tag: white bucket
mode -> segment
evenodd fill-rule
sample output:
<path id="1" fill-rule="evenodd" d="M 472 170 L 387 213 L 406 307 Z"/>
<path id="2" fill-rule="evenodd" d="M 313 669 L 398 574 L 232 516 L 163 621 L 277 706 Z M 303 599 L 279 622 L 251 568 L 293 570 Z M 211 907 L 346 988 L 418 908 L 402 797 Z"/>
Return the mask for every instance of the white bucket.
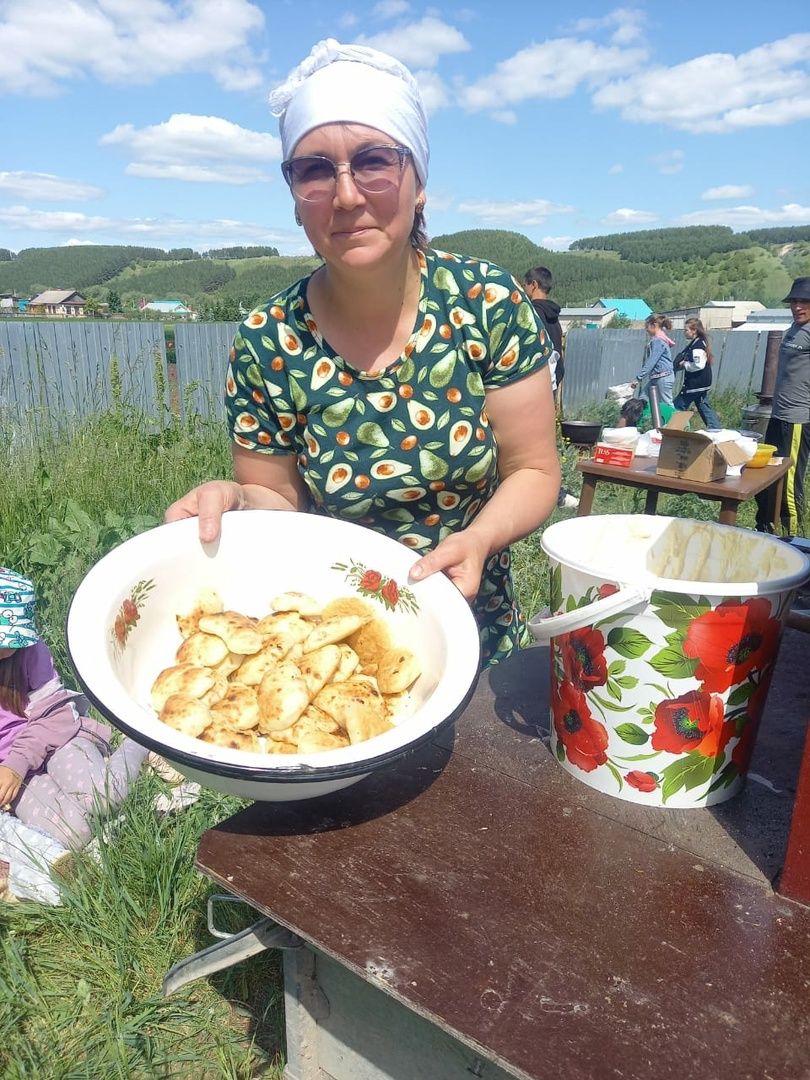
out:
<path id="1" fill-rule="evenodd" d="M 810 575 L 810 558 L 778 538 L 712 522 L 644 515 L 600 515 L 563 520 L 546 529 L 541 542 L 550 559 L 550 613 L 537 614 L 529 624 L 536 639 L 551 644 L 551 747 L 561 765 L 581 781 L 607 794 L 647 805 L 699 808 L 726 800 L 742 788 L 793 593 Z"/>

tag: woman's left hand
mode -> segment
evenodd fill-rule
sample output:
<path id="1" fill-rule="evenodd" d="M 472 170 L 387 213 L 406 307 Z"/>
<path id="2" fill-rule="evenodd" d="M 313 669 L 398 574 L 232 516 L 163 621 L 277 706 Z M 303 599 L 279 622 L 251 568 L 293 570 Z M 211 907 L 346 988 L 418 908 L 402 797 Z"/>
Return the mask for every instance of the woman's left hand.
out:
<path id="1" fill-rule="evenodd" d="M 0 765 L 0 808 L 4 807 L 12 802 L 16 796 L 22 784 L 22 779 L 16 772 L 4 765 Z"/>
<path id="2" fill-rule="evenodd" d="M 439 571 L 444 571 L 469 602 L 478 594 L 485 561 L 489 554 L 487 542 L 471 528 L 448 536 L 438 544 L 436 548 L 413 565 L 409 576 L 411 581 L 419 581 Z"/>

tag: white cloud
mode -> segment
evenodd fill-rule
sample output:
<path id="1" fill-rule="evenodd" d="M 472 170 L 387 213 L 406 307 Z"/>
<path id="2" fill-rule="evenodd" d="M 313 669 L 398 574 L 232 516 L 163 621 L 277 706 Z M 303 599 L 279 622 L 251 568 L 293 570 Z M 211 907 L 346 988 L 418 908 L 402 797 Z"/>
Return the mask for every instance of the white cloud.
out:
<path id="1" fill-rule="evenodd" d="M 271 175 L 257 169 L 234 166 L 183 165 L 162 163 L 147 164 L 130 163 L 125 170 L 128 175 L 150 179 L 172 180 L 195 183 L 221 183 L 235 185 L 272 182 Z"/>
<path id="2" fill-rule="evenodd" d="M 94 241 L 85 239 L 71 238 L 64 242 L 61 246 L 69 247 L 84 246 L 93 246 Z"/>
<path id="3" fill-rule="evenodd" d="M 371 36 L 360 35 L 356 42 L 374 47 L 395 56 L 410 67 L 434 68 L 442 55 L 468 52 L 472 47 L 460 31 L 433 15 L 428 15 L 417 22 L 399 24 L 390 30 Z"/>
<path id="4" fill-rule="evenodd" d="M 488 224 L 499 225 L 507 224 L 528 226 L 543 224 L 551 215 L 572 213 L 575 208 L 541 199 L 527 201 L 500 202 L 481 200 L 471 200 L 459 203 L 457 211 L 462 214 L 467 214 Z"/>
<path id="5" fill-rule="evenodd" d="M 104 190 L 94 185 L 45 173 L 17 171 L 18 172 L 0 172 L 0 194 L 35 201 L 82 201 L 98 198 L 104 194 Z"/>
<path id="6" fill-rule="evenodd" d="M 810 208 L 792 203 L 770 210 L 750 205 L 741 205 L 733 207 L 706 209 L 683 215 L 676 223 L 686 225 L 713 224 L 726 225 L 735 229 L 747 229 L 781 224 L 790 225 L 801 225 L 810 224 Z"/>
<path id="7" fill-rule="evenodd" d="M 736 56 L 728 53 L 706 54 L 669 68 L 658 66 L 599 88 L 593 98 L 598 108 L 616 108 L 626 120 L 667 126 L 698 133 L 731 131 L 759 126 L 778 126 L 810 118 L 810 77 L 806 69 L 810 43 L 810 33 L 791 35 Z"/>
<path id="8" fill-rule="evenodd" d="M 619 225 L 623 226 L 630 225 L 649 224 L 658 220 L 658 215 L 652 212 L 628 208 L 619 208 L 606 216 L 603 220 L 604 224 Z"/>
<path id="9" fill-rule="evenodd" d="M 609 78 L 636 68 L 646 57 L 646 50 L 604 46 L 571 38 L 561 38 L 530 45 L 497 64 L 492 72 L 473 83 L 459 88 L 459 102 L 470 111 L 497 111 L 530 99 L 552 100 L 571 96 L 582 84 L 591 87 L 598 86 Z"/>
<path id="10" fill-rule="evenodd" d="M 410 4 L 405 0 L 381 0 L 372 7 L 372 15 L 376 17 L 384 19 L 393 18 L 406 14 L 410 9 Z"/>
<path id="11" fill-rule="evenodd" d="M 197 249 L 246 243 L 271 244 L 292 254 L 304 254 L 312 251 L 299 231 L 269 228 L 265 225 L 230 219 L 213 219 L 205 221 L 195 221 L 178 218 L 117 218 L 87 215 L 80 213 L 38 211 L 22 205 L 0 209 L 0 225 L 7 229 L 22 232 L 67 234 L 65 242 L 71 245 L 91 243 L 120 243 L 124 240 L 135 240 L 158 247 L 191 246 Z M 87 234 L 93 234 L 93 240 L 87 240 Z"/>
<path id="12" fill-rule="evenodd" d="M 739 185 L 727 184 L 706 189 L 700 197 L 704 200 L 713 200 L 736 199 L 750 197 L 753 193 L 753 188 L 749 185 Z"/>
<path id="13" fill-rule="evenodd" d="M 685 158 L 684 152 L 677 149 L 663 152 L 652 158 L 653 163 L 659 172 L 666 175 L 678 173 L 683 170 Z"/>
<path id="14" fill-rule="evenodd" d="M 437 72 L 426 70 L 414 71 L 414 76 L 419 86 L 426 112 L 431 114 L 451 101 L 447 86 Z"/>
<path id="15" fill-rule="evenodd" d="M 91 0 L 76 0 L 57 6 L 47 0 L 5 0 L 0 17 L 0 36 L 3 58 L 0 67 L 0 92 L 40 96 L 57 94 L 67 83 L 91 76 L 106 84 L 149 84 L 166 76 L 194 72 L 210 73 L 226 89 L 248 89 L 262 85 L 262 78 L 250 44 L 265 23 L 261 8 L 247 0 Z M 223 63 L 222 56 L 238 57 L 238 65 Z"/>
<path id="16" fill-rule="evenodd" d="M 566 251 L 575 238 L 571 236 L 545 236 L 540 241 L 540 246 L 551 250 Z"/>
<path id="17" fill-rule="evenodd" d="M 266 133 L 250 131 L 222 118 L 187 114 L 174 114 L 165 122 L 139 129 L 130 124 L 122 124 L 100 138 L 101 145 L 121 146 L 136 159 L 127 166 L 126 173 L 134 176 L 205 183 L 243 184 L 269 181 L 269 175 L 256 167 L 244 166 L 244 162 L 265 162 L 281 160 L 281 147 L 279 138 Z"/>
<path id="18" fill-rule="evenodd" d="M 627 44 L 642 37 L 646 16 L 642 10 L 627 8 L 617 8 L 603 17 L 589 18 L 583 18 L 576 21 L 570 31 L 576 34 L 586 33 L 596 30 L 603 30 L 612 31 L 611 40 L 617 44 Z"/>
<path id="19" fill-rule="evenodd" d="M 624 165 L 617 163 L 610 166 L 608 170 L 608 175 L 618 175 L 624 171 Z"/>

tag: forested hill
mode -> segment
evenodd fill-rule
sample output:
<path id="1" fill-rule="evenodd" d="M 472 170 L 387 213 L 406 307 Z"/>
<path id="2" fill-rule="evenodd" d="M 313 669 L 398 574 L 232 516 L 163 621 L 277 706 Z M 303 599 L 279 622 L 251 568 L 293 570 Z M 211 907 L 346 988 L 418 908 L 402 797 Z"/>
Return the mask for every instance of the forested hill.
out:
<path id="1" fill-rule="evenodd" d="M 520 279 L 528 268 L 545 264 L 556 279 L 552 296 L 565 307 L 589 304 L 602 297 L 643 297 L 653 309 L 664 310 L 726 298 L 750 299 L 778 307 L 794 276 L 810 275 L 810 227 L 766 229 L 737 234 L 724 227 L 707 226 L 610 234 L 576 241 L 569 252 L 547 251 L 519 232 L 500 230 L 471 230 L 433 237 L 434 247 L 498 263 Z M 128 246 L 80 246 L 26 249 L 15 255 L 0 248 L 0 292 L 29 296 L 48 288 L 74 288 L 96 302 L 109 302 L 112 296 L 126 310 L 135 310 L 142 299 L 180 299 L 208 317 L 237 318 L 240 305 L 248 309 L 318 266 L 318 259 L 281 257 L 273 248 L 231 247 L 200 253 L 188 248 L 169 250 Z"/>

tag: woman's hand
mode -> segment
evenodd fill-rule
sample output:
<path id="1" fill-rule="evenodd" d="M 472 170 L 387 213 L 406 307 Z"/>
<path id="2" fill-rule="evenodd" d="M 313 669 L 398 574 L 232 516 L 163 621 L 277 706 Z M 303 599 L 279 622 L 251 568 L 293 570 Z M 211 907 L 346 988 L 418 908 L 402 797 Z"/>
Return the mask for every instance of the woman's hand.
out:
<path id="1" fill-rule="evenodd" d="M 489 552 L 486 540 L 471 528 L 448 536 L 440 542 L 435 549 L 414 564 L 409 575 L 411 581 L 419 581 L 439 571 L 444 571 L 468 601 L 473 601 L 479 590 L 483 568 Z"/>
<path id="2" fill-rule="evenodd" d="M 170 506 L 165 513 L 164 519 L 167 523 L 193 517 L 199 517 L 199 534 L 201 542 L 211 542 L 219 537 L 222 514 L 228 510 L 242 509 L 245 504 L 242 488 L 238 483 L 231 481 L 210 481 L 193 489 Z"/>
<path id="3" fill-rule="evenodd" d="M 24 779 L 5 765 L 0 765 L 0 808 L 4 807 L 12 802 L 18 793 Z"/>

